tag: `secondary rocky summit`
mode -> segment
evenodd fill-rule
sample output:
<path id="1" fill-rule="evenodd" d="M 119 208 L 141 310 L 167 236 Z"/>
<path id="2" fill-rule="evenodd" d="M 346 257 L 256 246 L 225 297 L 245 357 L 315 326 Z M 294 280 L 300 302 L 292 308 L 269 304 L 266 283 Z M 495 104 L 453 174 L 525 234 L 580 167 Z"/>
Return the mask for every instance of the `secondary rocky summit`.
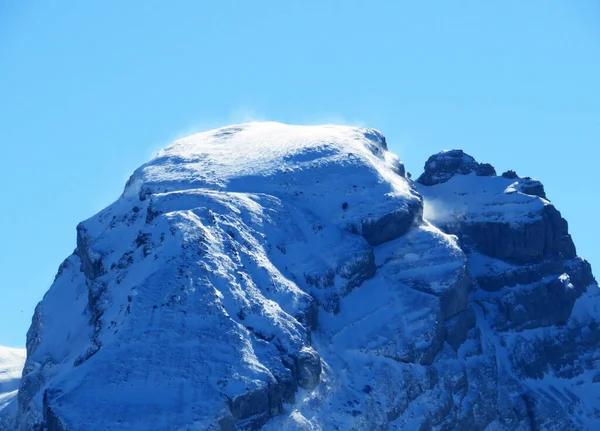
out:
<path id="1" fill-rule="evenodd" d="M 547 199 L 540 182 L 508 172 L 498 177 L 491 165 L 481 164 L 458 149 L 431 156 L 416 183 L 407 178 L 401 161 L 388 151 L 384 136 L 372 129 L 331 126 L 313 127 L 253 123 L 214 130 L 177 141 L 135 172 L 117 202 L 77 227 L 77 248 L 60 267 L 56 280 L 37 308 L 27 340 L 28 355 L 19 392 L 18 429 L 59 431 L 132 430 L 362 430 L 366 429 L 563 430 L 600 428 L 600 345 L 598 289 L 588 263 L 577 256 L 564 219 Z"/>

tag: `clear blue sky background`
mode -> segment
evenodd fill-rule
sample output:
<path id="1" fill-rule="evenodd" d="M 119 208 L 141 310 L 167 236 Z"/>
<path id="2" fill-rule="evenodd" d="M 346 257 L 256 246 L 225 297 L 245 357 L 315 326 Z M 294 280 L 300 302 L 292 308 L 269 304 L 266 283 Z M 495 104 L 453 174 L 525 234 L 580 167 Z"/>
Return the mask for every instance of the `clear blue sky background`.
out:
<path id="1" fill-rule="evenodd" d="M 265 119 L 293 123 L 341 122 L 379 128 L 415 176 L 429 155 L 442 149 L 463 148 L 479 160 L 494 164 L 499 172 L 508 169 L 543 180 L 550 198 L 569 221 L 579 252 L 600 270 L 599 194 L 600 124 L 600 3 L 594 0 L 562 1 L 297 1 L 230 1 L 37 1 L 0 3 L 0 182 L 2 186 L 0 218 L 0 345 L 23 346 L 33 309 L 50 285 L 59 264 L 75 248 L 75 226 L 117 198 L 129 174 L 168 141 L 186 134 L 229 123 Z"/>

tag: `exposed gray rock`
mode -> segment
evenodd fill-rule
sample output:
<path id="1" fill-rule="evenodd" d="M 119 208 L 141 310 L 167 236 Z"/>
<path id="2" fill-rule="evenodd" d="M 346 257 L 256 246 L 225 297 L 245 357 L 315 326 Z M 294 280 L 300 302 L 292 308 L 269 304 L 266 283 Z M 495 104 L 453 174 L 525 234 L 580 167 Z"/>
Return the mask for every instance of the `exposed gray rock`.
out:
<path id="1" fill-rule="evenodd" d="M 576 300 L 588 286 L 573 287 L 569 277 L 565 275 L 547 277 L 540 282 L 515 288 L 509 288 L 487 299 L 485 295 L 478 297 L 489 313 L 488 319 L 496 331 L 519 330 L 566 324 L 571 314 L 571 311 Z M 493 312 L 488 307 L 494 307 Z"/>
<path id="2" fill-rule="evenodd" d="M 575 248 L 568 232 L 567 224 L 558 211 L 550 204 L 542 207 L 538 214 L 532 214 L 529 222 L 513 223 L 505 221 L 474 221 L 444 223 L 440 225 L 446 232 L 458 235 L 464 245 L 474 247 L 477 251 L 492 257 L 520 264 L 535 263 L 548 256 L 559 253 L 567 260 L 575 257 Z"/>
<path id="3" fill-rule="evenodd" d="M 476 322 L 475 315 L 471 307 L 470 307 L 460 313 L 453 316 L 450 319 L 446 320 L 446 334 L 445 341 L 451 345 L 456 351 L 467 339 L 470 331 L 475 328 Z"/>
<path id="4" fill-rule="evenodd" d="M 60 395 L 60 391 L 55 391 L 45 390 L 43 397 L 43 404 L 44 424 L 45 428 L 44 431 L 70 431 L 70 429 L 54 411 L 52 405 L 52 401 L 56 399 Z"/>
<path id="5" fill-rule="evenodd" d="M 432 295 L 415 291 L 415 294 L 407 294 L 407 308 L 415 310 L 416 314 L 421 314 L 420 310 L 428 310 L 428 315 L 415 320 L 415 325 L 418 329 L 413 330 L 408 333 L 392 326 L 395 330 L 372 335 L 386 338 L 381 347 L 373 350 L 382 356 L 404 363 L 427 365 L 433 364 L 436 356 L 444 344 L 445 334 L 444 318 L 440 304 L 439 299 Z"/>
<path id="6" fill-rule="evenodd" d="M 518 191 L 525 194 L 536 196 L 547 199 L 543 185 L 540 181 L 530 177 L 524 177 L 522 178 L 517 175 L 515 171 L 509 170 L 502 174 L 502 177 L 508 179 L 518 179 L 517 188 Z"/>
<path id="7" fill-rule="evenodd" d="M 567 323 L 576 300 L 595 282 L 588 263 L 582 260 L 571 260 L 556 262 L 556 257 L 536 265 L 518 266 L 502 274 L 490 270 L 490 277 L 477 277 L 479 286 L 486 290 L 493 290 L 493 295 L 480 292 L 476 296 L 484 305 L 494 307 L 495 311 L 490 313 L 490 321 L 498 331 L 503 331 L 509 329 L 528 329 L 556 325 L 562 325 Z M 506 282 L 500 289 L 496 289 L 502 281 Z"/>
<path id="8" fill-rule="evenodd" d="M 305 327 L 311 330 L 316 330 L 318 323 L 318 313 L 319 307 L 317 301 L 311 298 L 308 306 L 297 315 L 295 316 L 298 321 L 302 323 Z"/>
<path id="9" fill-rule="evenodd" d="M 84 272 L 89 280 L 92 281 L 104 274 L 106 271 L 103 264 L 101 254 L 93 251 L 90 247 L 90 238 L 89 238 L 85 228 L 81 224 L 77 226 L 77 247 L 75 252 L 80 259 L 81 263 L 82 272 Z"/>
<path id="10" fill-rule="evenodd" d="M 269 413 L 274 409 L 277 413 L 279 409 L 278 405 L 273 405 L 271 401 L 270 385 L 267 385 L 257 390 L 245 393 L 230 400 L 229 403 L 229 409 L 235 420 L 243 423 L 244 428 L 253 429 L 259 429 L 268 421 L 270 417 Z"/>
<path id="11" fill-rule="evenodd" d="M 512 170 L 509 170 L 502 173 L 502 177 L 510 179 L 515 179 L 519 178 L 519 177 L 516 172 Z"/>
<path id="12" fill-rule="evenodd" d="M 296 365 L 298 372 L 298 385 L 305 389 L 312 389 L 317 386 L 320 380 L 321 370 L 322 370 L 320 357 L 314 349 L 310 348 L 304 348 L 296 355 Z"/>
<path id="13" fill-rule="evenodd" d="M 457 274 L 453 288 L 443 291 L 440 296 L 442 312 L 445 320 L 455 315 L 464 311 L 467 306 L 468 298 L 471 291 L 472 283 L 471 277 L 467 270 L 466 271 L 466 264 Z"/>
<path id="14" fill-rule="evenodd" d="M 539 181 L 529 177 L 524 177 L 519 183 L 519 190 L 523 193 L 531 195 L 538 196 L 542 198 L 547 199 L 544 188 L 543 184 Z"/>
<path id="15" fill-rule="evenodd" d="M 445 182 L 455 175 L 465 175 L 473 173 L 479 176 L 496 176 L 495 169 L 489 164 L 483 164 L 479 163 L 471 156 L 458 149 L 454 149 L 436 154 L 430 157 L 425 164 L 425 171 L 417 180 L 418 183 L 429 186 Z"/>
<path id="16" fill-rule="evenodd" d="M 423 209 L 421 202 L 412 201 L 390 213 L 386 214 L 379 218 L 370 218 L 363 221 L 360 230 L 363 237 L 373 246 L 398 238 L 407 232 L 413 226 L 421 221 Z"/>
<path id="17" fill-rule="evenodd" d="M 554 274 L 559 275 L 565 272 L 566 269 L 565 262 L 558 253 L 546 258 L 540 262 L 527 265 L 512 265 L 507 268 L 503 266 L 498 267 L 494 267 L 492 262 L 486 265 L 483 272 L 475 268 L 471 268 L 476 273 L 475 278 L 479 287 L 487 291 L 497 291 L 506 286 L 513 287 L 518 284 L 523 285 L 531 284 L 539 281 L 546 276 Z"/>

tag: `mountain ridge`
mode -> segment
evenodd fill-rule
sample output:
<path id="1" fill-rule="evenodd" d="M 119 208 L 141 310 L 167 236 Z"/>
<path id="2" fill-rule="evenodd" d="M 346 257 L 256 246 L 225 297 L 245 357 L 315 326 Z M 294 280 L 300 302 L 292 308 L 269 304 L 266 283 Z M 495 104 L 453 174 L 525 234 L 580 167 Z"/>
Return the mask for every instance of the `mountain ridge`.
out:
<path id="1" fill-rule="evenodd" d="M 402 161 L 388 151 L 385 138 L 377 130 L 339 126 L 289 126 L 277 123 L 252 123 L 218 129 L 178 140 L 132 174 L 119 200 L 77 227 L 77 249 L 60 267 L 55 283 L 38 306 L 27 339 L 28 356 L 19 393 L 19 430 L 45 426 L 50 431 L 89 429 L 288 429 L 550 429 L 579 429 L 596 425 L 593 403 L 574 401 L 600 395 L 593 368 L 599 352 L 597 287 L 588 263 L 577 257 L 565 220 L 547 199 L 541 183 L 509 172 L 497 177 L 494 169 L 457 150 L 439 153 L 426 161 L 425 172 L 415 183 L 407 178 Z"/>

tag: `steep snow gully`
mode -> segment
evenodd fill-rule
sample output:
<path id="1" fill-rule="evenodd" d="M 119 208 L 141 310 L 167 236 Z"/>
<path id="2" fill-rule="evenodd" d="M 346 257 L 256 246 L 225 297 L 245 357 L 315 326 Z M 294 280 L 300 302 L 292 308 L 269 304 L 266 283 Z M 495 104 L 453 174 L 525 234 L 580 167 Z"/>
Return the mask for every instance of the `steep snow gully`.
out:
<path id="1" fill-rule="evenodd" d="M 589 263 L 577 256 L 566 222 L 547 197 L 541 182 L 509 171 L 497 176 L 495 169 L 456 149 L 431 156 L 417 181 L 408 179 L 400 159 L 388 151 L 385 137 L 374 129 L 334 126 L 290 126 L 277 123 L 252 123 L 218 129 L 177 140 L 132 174 L 119 200 L 77 227 L 77 248 L 60 267 L 55 281 L 36 309 L 27 338 L 27 356 L 15 405 L 15 386 L 2 387 L 0 414 L 4 429 L 61 431 L 148 430 L 600 430 L 600 296 Z"/>

